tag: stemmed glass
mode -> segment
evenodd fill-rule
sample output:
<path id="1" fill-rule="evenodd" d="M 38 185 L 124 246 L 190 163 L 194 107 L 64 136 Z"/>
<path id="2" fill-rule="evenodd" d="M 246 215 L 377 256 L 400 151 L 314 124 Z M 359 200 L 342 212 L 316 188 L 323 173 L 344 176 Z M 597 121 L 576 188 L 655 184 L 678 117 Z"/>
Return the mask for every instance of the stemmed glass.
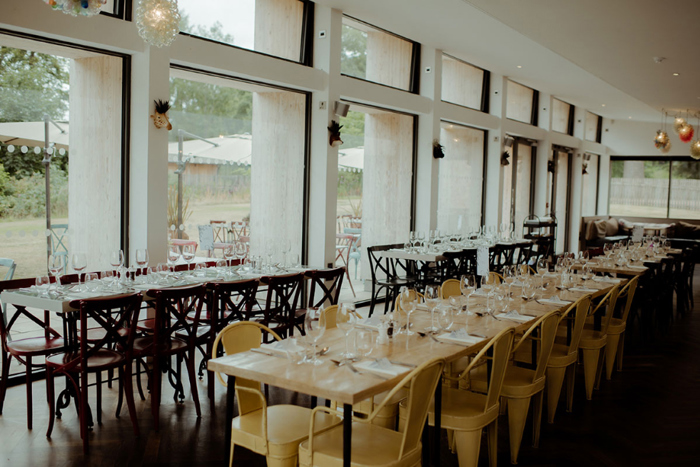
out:
<path id="1" fill-rule="evenodd" d="M 487 298 L 487 313 L 491 312 L 490 302 L 494 292 L 495 286 L 495 276 L 488 274 L 481 277 L 481 288 L 486 292 Z"/>
<path id="2" fill-rule="evenodd" d="M 235 256 L 238 260 L 239 264 L 240 266 L 241 265 L 248 252 L 246 244 L 242 242 L 237 242 L 234 247 L 234 252 Z M 239 265 L 239 271 L 241 269 Z"/>
<path id="3" fill-rule="evenodd" d="M 180 257 L 181 256 L 179 248 L 177 245 L 171 245 L 168 250 L 167 259 L 169 264 L 171 268 L 173 268 Z"/>
<path id="4" fill-rule="evenodd" d="M 137 249 L 135 253 L 135 261 L 137 265 L 141 272 L 141 276 L 142 280 L 144 280 L 149 261 L 149 254 L 147 249 Z"/>
<path id="5" fill-rule="evenodd" d="M 400 293 L 400 305 L 401 309 L 405 312 L 407 316 L 406 323 L 406 335 L 410 336 L 415 334 L 410 330 L 410 316 L 413 311 L 415 311 L 417 305 L 416 300 L 417 297 L 414 291 L 406 287 L 402 287 Z"/>
<path id="6" fill-rule="evenodd" d="M 64 271 L 65 263 L 65 256 L 53 254 L 49 256 L 48 261 L 48 269 L 50 273 L 55 279 L 55 290 L 58 290 L 58 286 L 60 285 L 60 277 Z"/>
<path id="7" fill-rule="evenodd" d="M 73 270 L 77 272 L 78 278 L 78 285 L 76 290 L 81 290 L 81 272 L 86 269 L 87 265 L 87 261 L 85 253 L 74 253 L 71 258 L 72 262 L 72 266 Z"/>
<path id="8" fill-rule="evenodd" d="M 316 366 L 323 364 L 322 360 L 318 359 L 316 351 L 318 340 L 323 336 L 326 327 L 325 316 L 322 308 L 312 307 L 308 307 L 305 317 L 304 324 L 307 341 L 311 341 L 313 349 L 313 353 L 309 363 L 310 363 Z"/>
<path id="9" fill-rule="evenodd" d="M 271 272 L 272 270 L 272 259 L 275 253 L 276 253 L 276 249 L 274 244 L 272 241 L 268 241 L 265 248 L 265 252 L 267 257 L 267 263 L 268 271 Z"/>
<path id="10" fill-rule="evenodd" d="M 288 254 L 291 250 L 291 241 L 287 239 L 282 241 L 281 248 L 283 259 L 282 267 L 285 268 L 287 267 L 287 256 Z"/>
<path id="11" fill-rule="evenodd" d="M 224 247 L 223 252 L 223 256 L 226 261 L 226 266 L 231 266 L 231 260 L 236 257 L 235 256 L 234 250 L 234 246 L 233 244 L 229 244 Z"/>
<path id="12" fill-rule="evenodd" d="M 351 302 L 345 302 L 340 304 L 337 313 L 336 326 L 345 334 L 345 352 L 340 355 L 343 359 L 351 360 L 357 356 L 351 352 L 349 348 L 349 335 L 354 330 L 356 322 L 355 305 Z"/>
<path id="13" fill-rule="evenodd" d="M 460 279 L 460 290 L 463 296 L 466 296 L 467 309 L 465 310 L 468 316 L 470 312 L 469 307 L 469 299 L 476 289 L 476 281 L 474 275 L 462 275 Z"/>
<path id="14" fill-rule="evenodd" d="M 183 248 L 182 254 L 183 258 L 187 263 L 188 267 L 188 271 L 190 270 L 191 264 L 195 257 L 194 245 L 189 245 L 184 245 Z"/>
<path id="15" fill-rule="evenodd" d="M 531 278 L 524 278 L 522 287 L 521 292 L 521 298 L 526 301 L 532 300 L 536 293 L 536 288 Z"/>
<path id="16" fill-rule="evenodd" d="M 115 272 L 115 275 L 112 282 L 114 286 L 119 278 L 117 276 L 121 269 L 124 263 L 124 255 L 122 249 L 116 250 L 111 252 L 110 257 L 110 264 Z"/>
<path id="17" fill-rule="evenodd" d="M 425 287 L 424 296 L 426 305 L 428 309 L 431 314 L 431 327 L 425 330 L 429 332 L 434 332 L 438 331 L 435 322 L 435 309 L 439 302 L 439 287 L 435 285 L 428 285 Z"/>
<path id="18" fill-rule="evenodd" d="M 503 275 L 505 283 L 508 285 L 508 301 L 513 300 L 509 297 L 511 297 L 512 289 L 512 285 L 515 280 L 516 270 L 516 266 L 508 265 L 503 267 Z"/>

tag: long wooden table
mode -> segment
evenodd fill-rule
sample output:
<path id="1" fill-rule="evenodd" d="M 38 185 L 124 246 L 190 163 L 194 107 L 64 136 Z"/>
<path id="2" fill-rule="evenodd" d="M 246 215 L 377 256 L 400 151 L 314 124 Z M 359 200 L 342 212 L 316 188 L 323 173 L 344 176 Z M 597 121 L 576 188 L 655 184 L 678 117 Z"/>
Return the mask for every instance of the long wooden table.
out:
<path id="1" fill-rule="evenodd" d="M 350 466 L 352 410 L 353 405 L 392 388 L 412 369 L 407 366 L 405 372 L 387 379 L 369 373 L 357 374 L 345 367 L 339 367 L 332 362 L 344 348 L 344 337 L 340 330 L 333 329 L 327 331 L 318 343 L 322 347 L 329 346 L 330 352 L 321 358 L 325 362 L 318 366 L 293 364 L 286 359 L 249 351 L 208 360 L 208 369 L 228 375 L 227 412 L 226 422 L 228 431 L 233 411 L 233 398 L 236 376 L 289 390 L 343 403 L 344 466 Z M 436 341 L 429 337 L 411 336 L 400 334 L 394 337 L 389 344 L 376 346 L 370 357 L 375 358 L 385 357 L 393 361 L 418 365 L 435 358 L 444 358 L 448 363 L 479 351 L 494 336 L 504 328 L 515 327 L 517 331 L 523 331 L 537 318 L 551 311 L 566 309 L 570 304 L 560 306 L 540 303 L 534 300 L 526 302 L 519 298 L 515 298 L 510 308 L 534 317 L 530 321 L 523 323 L 500 318 L 456 315 L 452 329 L 456 329 L 468 323 L 468 333 L 485 336 L 481 341 L 469 346 Z M 590 280 L 582 284 L 596 292 L 557 291 L 560 298 L 572 302 L 585 295 L 600 296 L 606 293 L 616 284 Z M 434 465 L 439 465 L 439 453 L 441 388 L 439 384 L 435 394 L 435 423 L 433 455 Z M 411 315 L 412 330 L 420 330 L 430 326 L 431 318 L 429 313 L 418 310 Z M 470 300 L 470 309 L 484 305 L 486 298 L 473 296 Z M 517 286 L 512 286 L 516 295 Z M 230 430 L 226 438 L 230 440 Z"/>
<path id="2" fill-rule="evenodd" d="M 404 249 L 393 249 L 377 252 L 384 258 L 400 259 L 412 261 L 433 262 L 444 260 L 445 258 L 444 254 L 446 250 L 442 250 L 435 252 L 409 252 Z M 531 245 L 533 241 L 527 240 L 521 240 L 513 242 L 497 242 L 496 245 L 509 246 L 520 248 Z M 480 246 L 488 246 L 489 248 L 493 248 L 493 246 L 483 245 L 475 245 L 475 246 L 452 250 L 448 250 L 455 252 L 471 250 L 475 250 Z"/>

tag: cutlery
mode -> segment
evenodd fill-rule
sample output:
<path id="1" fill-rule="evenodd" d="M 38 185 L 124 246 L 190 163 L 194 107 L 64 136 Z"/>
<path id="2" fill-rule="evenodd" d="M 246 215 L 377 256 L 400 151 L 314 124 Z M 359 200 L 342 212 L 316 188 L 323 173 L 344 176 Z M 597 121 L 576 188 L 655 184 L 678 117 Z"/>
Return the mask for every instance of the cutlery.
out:
<path id="1" fill-rule="evenodd" d="M 287 359 L 284 356 L 268 351 L 258 348 L 251 348 L 250 351 L 252 352 L 275 357 Z"/>

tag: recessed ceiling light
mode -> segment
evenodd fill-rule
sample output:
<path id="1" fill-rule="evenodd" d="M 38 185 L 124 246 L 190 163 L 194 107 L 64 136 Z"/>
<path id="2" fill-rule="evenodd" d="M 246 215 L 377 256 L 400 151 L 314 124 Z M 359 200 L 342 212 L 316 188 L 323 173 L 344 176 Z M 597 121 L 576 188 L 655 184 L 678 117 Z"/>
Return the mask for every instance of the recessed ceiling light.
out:
<path id="1" fill-rule="evenodd" d="M 519 69 L 523 67 L 521 65 L 517 65 L 517 69 L 518 67 Z"/>
<path id="2" fill-rule="evenodd" d="M 602 107 L 605 107 L 606 105 L 607 104 L 602 104 Z"/>
<path id="3" fill-rule="evenodd" d="M 630 119 L 632 119 L 632 116 L 627 117 Z"/>
<path id="4" fill-rule="evenodd" d="M 673 76 L 679 76 L 680 74 L 676 72 L 677 73 L 673 73 Z"/>

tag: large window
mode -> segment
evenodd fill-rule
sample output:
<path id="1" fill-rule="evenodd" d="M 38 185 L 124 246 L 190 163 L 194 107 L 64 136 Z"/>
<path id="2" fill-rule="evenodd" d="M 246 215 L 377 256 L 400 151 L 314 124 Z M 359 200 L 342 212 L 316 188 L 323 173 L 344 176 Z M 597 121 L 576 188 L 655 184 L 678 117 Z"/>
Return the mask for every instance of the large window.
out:
<path id="1" fill-rule="evenodd" d="M 490 77 L 489 72 L 469 64 L 444 53 L 442 56 L 442 100 L 448 102 L 486 112 L 488 112 L 488 85 Z"/>
<path id="2" fill-rule="evenodd" d="M 0 35 L 0 238 L 0 257 L 13 259 L 17 265 L 15 279 L 47 275 L 47 256 L 51 253 L 63 258 L 66 273 L 71 273 L 71 254 L 86 253 L 88 271 L 109 269 L 109 252 L 125 246 L 122 221 L 125 210 L 122 197 L 122 173 L 126 150 L 123 146 L 123 118 L 129 109 L 122 109 L 124 88 L 123 73 L 124 61 L 123 57 L 30 41 L 23 38 Z M 47 195 L 46 181 L 50 181 Z"/>
<path id="3" fill-rule="evenodd" d="M 557 220 L 557 234 L 555 250 L 558 253 L 564 252 L 567 247 L 567 237 L 569 221 L 568 217 L 571 180 L 571 156 L 572 150 L 568 148 L 555 147 L 553 151 L 553 157 L 550 167 L 553 172 L 553 187 L 551 191 L 552 196 L 551 200 L 552 212 Z"/>
<path id="4" fill-rule="evenodd" d="M 350 76 L 408 91 L 418 92 L 417 61 L 419 50 L 418 44 L 377 28 L 355 19 L 345 16 L 343 20 L 342 30 L 341 73 Z"/>
<path id="5" fill-rule="evenodd" d="M 552 101 L 552 130 L 558 132 L 573 135 L 574 111 L 574 106 L 555 98 Z"/>
<path id="6" fill-rule="evenodd" d="M 505 151 L 509 157 L 502 156 L 501 162 L 503 170 L 503 195 L 501 213 L 501 223 L 510 224 L 517 232 L 522 227 L 524 219 L 532 212 L 533 165 L 536 150 L 529 141 L 520 138 L 508 139 L 514 143 L 508 145 Z"/>
<path id="7" fill-rule="evenodd" d="M 649 158 L 644 160 L 628 158 L 615 158 L 611 162 L 610 197 L 609 211 L 611 215 L 626 216 L 691 219 L 700 219 L 700 164 L 685 158 Z"/>
<path id="8" fill-rule="evenodd" d="M 599 173 L 599 162 L 600 156 L 592 154 L 585 154 L 584 157 L 582 179 L 581 216 L 593 216 L 597 214 L 598 189 Z"/>
<path id="9" fill-rule="evenodd" d="M 303 36 L 305 18 L 309 17 L 307 10 L 314 5 L 310 2 L 296 0 L 178 0 L 181 17 L 180 29 L 183 33 L 216 41 L 294 61 L 308 62 L 307 52 L 305 46 L 309 39 Z"/>
<path id="10" fill-rule="evenodd" d="M 306 94 L 181 70 L 173 69 L 171 73 L 171 120 L 174 128 L 169 134 L 169 188 L 168 232 L 172 243 L 187 239 L 199 242 L 199 226 L 212 225 L 216 242 L 230 243 L 238 241 L 250 244 L 250 255 L 272 255 L 275 262 L 283 261 L 283 254 L 297 255 L 302 253 L 303 207 L 306 127 Z M 211 252 L 202 250 L 201 243 L 196 255 L 206 258 Z M 215 248 L 213 253 L 221 258 L 223 252 Z"/>
<path id="11" fill-rule="evenodd" d="M 507 104 L 506 115 L 508 119 L 516 120 L 527 124 L 537 125 L 538 115 L 538 103 L 539 93 L 530 88 L 509 80 L 507 83 Z"/>
<path id="12" fill-rule="evenodd" d="M 337 219 L 339 235 L 350 234 L 356 236 L 351 244 L 339 236 L 337 253 L 344 257 L 337 260 L 337 265 L 343 265 L 348 260 L 350 276 L 343 288 L 343 296 L 348 298 L 365 299 L 370 297 L 363 293 L 363 281 L 370 278 L 366 246 L 405 242 L 411 228 L 413 189 L 414 145 L 414 116 L 351 103 L 348 115 L 339 121 L 343 126 L 343 145 L 339 148 Z M 354 296 L 348 289 L 351 282 L 354 288 Z"/>
<path id="13" fill-rule="evenodd" d="M 450 232 L 466 231 L 471 228 L 478 228 L 481 224 L 485 131 L 445 122 L 441 122 L 440 142 L 443 146 L 445 157 L 439 161 L 438 199 L 438 229 Z"/>
<path id="14" fill-rule="evenodd" d="M 585 119 L 585 140 L 599 143 L 601 142 L 602 122 L 602 117 L 587 111 Z"/>

